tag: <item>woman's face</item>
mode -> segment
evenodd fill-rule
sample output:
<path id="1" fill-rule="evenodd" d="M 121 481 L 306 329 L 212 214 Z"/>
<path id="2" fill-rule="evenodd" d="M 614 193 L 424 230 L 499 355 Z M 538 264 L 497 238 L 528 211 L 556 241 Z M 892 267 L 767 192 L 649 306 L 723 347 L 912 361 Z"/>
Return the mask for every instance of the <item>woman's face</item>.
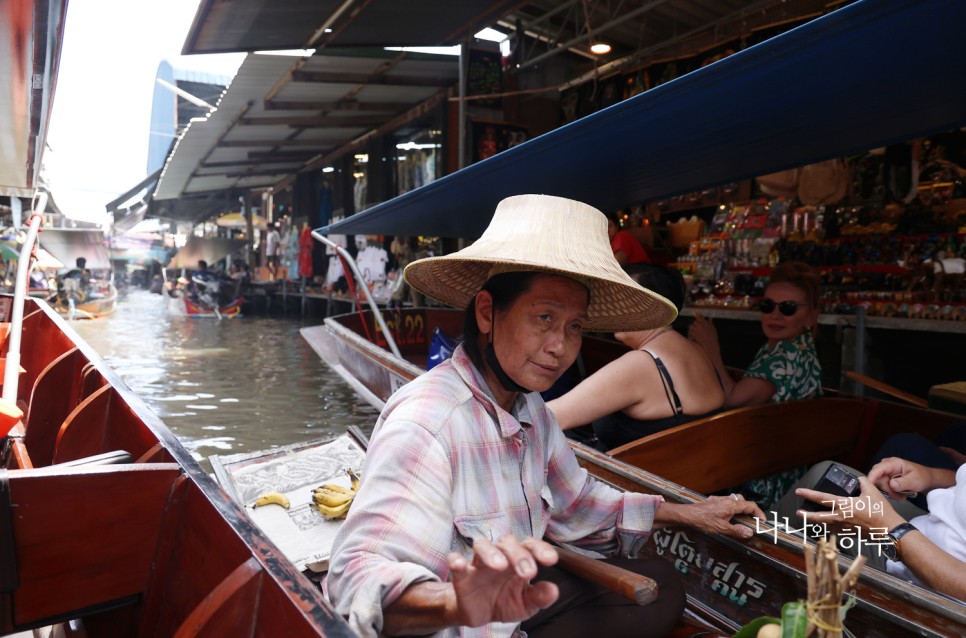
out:
<path id="1" fill-rule="evenodd" d="M 573 364 L 580 350 L 583 328 L 587 318 L 588 294 L 584 285 L 566 277 L 551 275 L 539 275 L 533 281 L 530 289 L 519 296 L 507 310 L 495 312 L 494 321 L 488 321 L 490 313 L 485 307 L 478 314 L 482 334 L 493 333 L 493 343 L 497 358 L 506 373 L 518 384 L 533 391 L 546 391 Z M 499 384 L 488 377 L 490 387 L 495 391 Z"/>
<path id="2" fill-rule="evenodd" d="M 793 340 L 807 330 L 814 326 L 817 319 L 817 311 L 809 306 L 805 291 L 795 285 L 785 282 L 772 283 L 766 288 L 763 300 L 769 300 L 773 302 L 775 307 L 768 313 L 762 312 L 761 319 L 763 332 L 768 340 L 770 347 L 783 340 Z M 781 303 L 788 301 L 797 303 L 797 308 L 792 316 L 787 316 L 781 312 Z"/>

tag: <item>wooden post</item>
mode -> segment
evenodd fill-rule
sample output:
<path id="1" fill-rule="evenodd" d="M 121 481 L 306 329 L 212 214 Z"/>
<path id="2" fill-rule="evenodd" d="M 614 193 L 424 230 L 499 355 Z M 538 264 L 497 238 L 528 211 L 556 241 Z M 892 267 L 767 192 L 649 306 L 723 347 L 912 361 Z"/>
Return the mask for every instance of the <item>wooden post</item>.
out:
<path id="1" fill-rule="evenodd" d="M 859 554 L 843 575 L 839 574 L 837 561 L 838 553 L 834 535 L 830 540 L 820 539 L 815 550 L 809 545 L 805 545 L 805 555 L 807 582 L 807 609 L 808 625 L 805 635 L 812 635 L 813 630 L 819 638 L 840 638 L 843 634 L 843 624 L 840 612 L 843 597 L 854 588 L 860 571 L 867 559 Z"/>

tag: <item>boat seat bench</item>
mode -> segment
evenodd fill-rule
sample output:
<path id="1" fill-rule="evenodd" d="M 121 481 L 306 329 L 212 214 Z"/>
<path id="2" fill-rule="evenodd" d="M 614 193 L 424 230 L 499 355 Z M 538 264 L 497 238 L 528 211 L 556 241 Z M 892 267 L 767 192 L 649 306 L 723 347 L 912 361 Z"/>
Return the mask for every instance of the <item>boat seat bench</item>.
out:
<path id="1" fill-rule="evenodd" d="M 609 451 L 611 456 L 703 494 L 711 494 L 776 472 L 827 459 L 845 459 L 853 453 L 866 425 L 869 403 L 851 399 L 821 398 L 808 400 L 739 408 L 653 434 Z"/>

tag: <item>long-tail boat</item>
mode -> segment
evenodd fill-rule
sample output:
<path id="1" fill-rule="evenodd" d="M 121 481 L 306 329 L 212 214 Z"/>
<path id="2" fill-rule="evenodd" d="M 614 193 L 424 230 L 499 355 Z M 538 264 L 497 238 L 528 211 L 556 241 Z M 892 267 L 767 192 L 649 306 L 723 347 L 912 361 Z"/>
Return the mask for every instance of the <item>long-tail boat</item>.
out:
<path id="1" fill-rule="evenodd" d="M 962 418 L 956 415 L 878 399 L 841 395 L 825 398 L 735 409 L 646 437 L 605 454 L 575 440 L 571 443 L 581 463 L 591 474 L 620 488 L 659 494 L 670 502 L 693 503 L 710 494 L 777 471 L 829 459 L 864 468 L 879 445 L 894 433 L 916 431 L 931 437 Z M 801 538 L 772 529 L 777 520 L 747 523 L 762 532 L 748 544 L 689 530 L 659 530 L 647 547 L 650 554 L 673 563 L 684 575 L 691 610 L 698 610 L 716 626 L 736 628 L 761 615 L 779 616 L 782 603 L 804 597 L 805 571 Z M 370 309 L 327 318 L 325 324 L 301 329 L 303 336 L 324 361 L 372 405 L 380 409 L 395 389 L 424 373 L 435 331 L 457 336 L 461 332 L 463 312 L 439 308 L 408 308 L 374 312 Z M 960 636 L 966 629 L 966 606 L 875 570 L 864 569 L 860 582 L 857 606 L 849 612 L 847 625 L 856 636 L 892 636 L 909 635 Z M 624 348 L 617 342 L 591 336 L 584 339 L 580 359 L 583 369 L 589 374 L 611 359 Z"/>
<path id="2" fill-rule="evenodd" d="M 609 211 L 957 128 L 966 124 L 966 84 L 947 81 L 949 77 L 966 76 L 966 43 L 949 24 L 966 20 L 966 4 L 940 0 L 883 2 L 868 0 L 850 5 L 768 41 L 617 104 L 313 233 L 322 242 L 328 234 L 425 235 L 474 239 L 484 230 L 497 203 L 506 196 L 534 192 L 571 197 Z M 793 466 L 832 458 L 862 467 L 879 443 L 895 432 L 917 430 L 931 435 L 956 418 L 947 414 L 869 398 L 832 396 L 815 401 L 730 411 L 706 421 L 663 432 L 607 455 L 574 441 L 573 449 L 590 473 L 621 488 L 662 494 L 670 502 L 692 502 L 713 491 Z M 647 551 L 672 563 L 685 575 L 689 604 L 733 628 L 759 615 L 779 616 L 782 603 L 805 597 L 802 539 L 771 529 L 744 544 L 690 530 L 659 530 Z M 323 359 L 372 405 L 380 408 L 394 390 L 424 372 L 435 329 L 453 337 L 462 333 L 463 313 L 439 308 L 380 309 L 371 302 L 368 309 L 327 319 L 323 325 L 303 329 L 302 334 Z M 865 568 L 860 579 L 856 606 L 849 611 L 846 626 L 858 636 L 958 636 L 966 634 L 966 605 L 873 570 Z M 586 337 L 579 362 L 581 377 L 612 359 L 618 344 Z M 913 84 L 898 91 L 885 77 L 906 79 Z M 956 69 L 939 71 L 941 60 Z"/>
<path id="3" fill-rule="evenodd" d="M 3 466 L 0 482 L 0 634 L 56 625 L 75 636 L 352 636 L 351 631 L 333 611 L 316 585 L 294 568 L 251 521 L 242 506 L 234 502 L 150 410 L 44 301 L 27 299 L 23 321 L 17 403 L 25 416 L 3 440 Z M 11 297 L 0 297 L 0 321 L 10 322 Z M 0 348 L 5 355 L 11 337 L 7 334 Z"/>
<path id="4" fill-rule="evenodd" d="M 0 74 L 4 79 L 0 104 L 0 196 L 35 200 L 18 266 L 17 294 L 0 296 L 0 384 L 0 636 L 42 628 L 42 635 L 117 638 L 140 636 L 308 636 L 347 637 L 354 634 L 332 610 L 317 587 L 291 565 L 149 409 L 45 301 L 26 297 L 30 247 L 35 242 L 47 197 L 37 188 L 66 19 L 67 0 L 12 0 L 0 12 Z"/>

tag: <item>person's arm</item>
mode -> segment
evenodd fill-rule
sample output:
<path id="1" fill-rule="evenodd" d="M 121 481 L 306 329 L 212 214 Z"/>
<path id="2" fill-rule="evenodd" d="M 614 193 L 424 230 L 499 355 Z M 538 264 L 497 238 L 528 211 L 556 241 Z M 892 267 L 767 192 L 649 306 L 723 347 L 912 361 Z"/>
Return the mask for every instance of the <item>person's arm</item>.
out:
<path id="1" fill-rule="evenodd" d="M 765 520 L 765 516 L 760 508 L 754 502 L 745 500 L 739 496 L 711 496 L 702 502 L 693 504 L 661 503 L 657 510 L 654 521 L 656 528 L 673 525 L 686 525 L 713 534 L 720 534 L 746 540 L 754 535 L 754 530 L 746 525 L 731 523 L 731 519 L 742 514 Z"/>
<path id="2" fill-rule="evenodd" d="M 730 375 L 723 362 L 717 333 L 712 321 L 697 315 L 689 328 L 689 338 L 702 348 L 717 373 L 722 385 L 725 397 L 725 407 L 731 408 L 749 405 L 756 405 L 768 402 L 774 394 L 776 389 L 774 384 L 764 379 L 751 377 L 745 377 L 736 382 Z"/>
<path id="3" fill-rule="evenodd" d="M 729 374 L 723 362 L 717 332 L 712 321 L 697 314 L 689 326 L 688 335 L 689 339 L 698 345 L 705 353 L 718 375 L 727 397 L 735 383 Z"/>
<path id="4" fill-rule="evenodd" d="M 966 601 L 966 563 L 940 548 L 921 532 L 916 530 L 903 535 L 899 542 L 900 561 L 927 586 L 941 593 Z M 855 497 L 850 499 L 803 488 L 795 490 L 799 496 L 816 503 L 835 502 L 836 506 L 829 512 L 798 512 L 799 516 L 807 515 L 808 519 L 855 526 L 868 530 L 873 528 L 891 530 L 905 521 L 896 511 L 868 477 L 860 477 L 861 497 L 870 501 L 860 509 L 855 507 L 842 507 L 838 504 L 844 501 L 856 501 Z"/>
<path id="5" fill-rule="evenodd" d="M 492 622 L 516 622 L 524 620 L 556 601 L 559 591 L 555 585 L 546 581 L 530 582 L 537 574 L 537 564 L 554 565 L 559 555 L 547 542 L 531 538 L 521 541 L 507 535 L 494 544 L 482 538 L 475 543 L 472 563 L 454 552 L 448 556 L 452 582 L 425 582 L 413 584 L 395 601 L 384 609 L 384 634 L 389 635 L 416 635 L 432 633 L 451 626 L 477 627 Z"/>
<path id="6" fill-rule="evenodd" d="M 637 352 L 629 352 L 603 367 L 562 396 L 547 403 L 547 407 L 552 411 L 563 431 L 588 424 L 601 417 L 619 411 L 642 400 L 650 381 L 645 377 L 652 369 L 656 374 L 656 369 L 647 356 Z"/>
<path id="7" fill-rule="evenodd" d="M 612 248 L 615 258 L 621 266 L 627 266 L 630 260 L 630 248 L 626 243 L 630 236 L 623 234 L 623 230 L 618 232 L 611 241 L 612 243 Z"/>
<path id="8" fill-rule="evenodd" d="M 752 377 L 744 377 L 740 380 L 733 383 L 730 391 L 726 391 L 725 398 L 725 407 L 733 408 L 751 405 L 758 405 L 767 403 L 776 392 L 776 386 L 771 382 L 762 378 Z"/>
<path id="9" fill-rule="evenodd" d="M 926 467 L 916 463 L 895 457 L 884 458 L 870 470 L 868 477 L 878 488 L 886 490 L 891 498 L 904 501 L 908 492 L 924 493 L 933 489 L 951 487 L 956 484 L 956 476 L 953 470 Z"/>
<path id="10" fill-rule="evenodd" d="M 966 563 L 945 551 L 934 543 L 919 530 L 907 532 L 900 540 L 901 562 L 930 589 L 966 602 Z"/>

